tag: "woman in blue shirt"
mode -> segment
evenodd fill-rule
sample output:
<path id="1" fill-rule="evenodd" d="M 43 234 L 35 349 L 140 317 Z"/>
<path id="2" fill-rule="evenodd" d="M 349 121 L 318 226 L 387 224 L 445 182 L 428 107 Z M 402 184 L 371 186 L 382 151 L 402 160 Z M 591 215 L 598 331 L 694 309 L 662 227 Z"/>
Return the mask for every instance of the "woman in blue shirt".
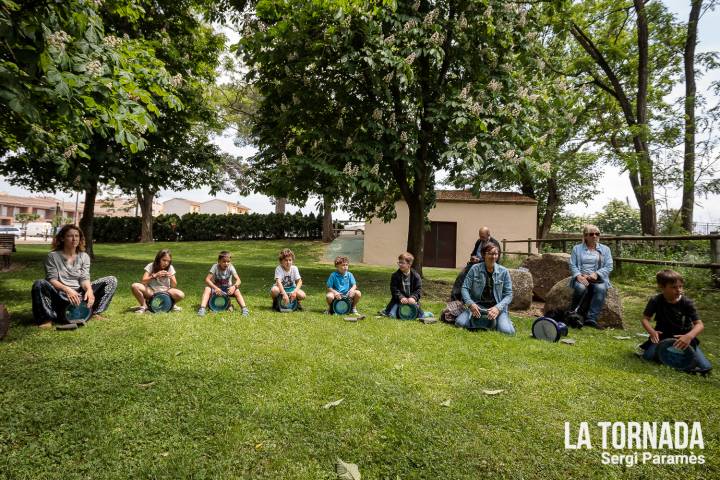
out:
<path id="1" fill-rule="evenodd" d="M 455 324 L 459 327 L 468 327 L 471 322 L 471 316 L 480 317 L 481 313 L 480 309 L 486 309 L 488 317 L 492 320 L 496 320 L 496 328 L 499 332 L 514 336 L 515 330 L 508 313 L 508 307 L 512 300 L 512 283 L 508 269 L 498 264 L 499 250 L 496 245 L 489 243 L 482 248 L 483 261 L 472 266 L 464 280 L 461 292 L 466 309 L 457 317 Z"/>
<path id="2" fill-rule="evenodd" d="M 598 317 L 604 303 L 610 284 L 609 277 L 613 267 L 612 255 L 608 246 L 599 243 L 600 230 L 594 225 L 588 224 L 583 227 L 583 243 L 577 245 L 573 248 L 570 260 L 571 280 L 570 285 L 573 289 L 573 298 L 571 307 L 572 311 L 579 305 L 586 293 L 590 296 L 590 303 L 584 324 L 597 328 L 601 328 L 597 322 Z"/>

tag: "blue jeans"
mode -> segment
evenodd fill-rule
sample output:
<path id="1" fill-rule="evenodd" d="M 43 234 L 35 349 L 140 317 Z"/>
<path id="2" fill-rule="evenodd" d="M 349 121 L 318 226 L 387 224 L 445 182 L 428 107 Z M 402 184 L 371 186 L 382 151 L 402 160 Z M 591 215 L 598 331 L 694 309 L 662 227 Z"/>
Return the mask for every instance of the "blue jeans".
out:
<path id="1" fill-rule="evenodd" d="M 501 333 L 514 336 L 515 332 L 514 326 L 506 310 L 502 310 L 496 319 L 496 330 Z M 456 319 L 454 324 L 458 327 L 465 328 L 469 325 L 471 314 L 469 309 L 465 309 Z"/>
<path id="2" fill-rule="evenodd" d="M 573 297 L 570 310 L 574 310 L 579 305 L 585 292 L 589 289 L 588 293 L 591 297 L 589 308 L 585 317 L 587 321 L 596 322 L 605 301 L 607 290 L 607 283 L 590 283 L 587 287 L 576 280 L 573 283 Z"/>
<path id="3" fill-rule="evenodd" d="M 708 370 L 712 369 L 712 365 L 706 357 L 698 345 L 694 347 L 687 347 L 693 349 L 695 353 L 695 359 L 697 364 L 697 368 L 701 370 Z M 657 355 L 657 344 L 651 342 L 645 351 L 644 349 L 643 356 L 644 359 L 650 361 L 660 362 L 660 361 Z"/>

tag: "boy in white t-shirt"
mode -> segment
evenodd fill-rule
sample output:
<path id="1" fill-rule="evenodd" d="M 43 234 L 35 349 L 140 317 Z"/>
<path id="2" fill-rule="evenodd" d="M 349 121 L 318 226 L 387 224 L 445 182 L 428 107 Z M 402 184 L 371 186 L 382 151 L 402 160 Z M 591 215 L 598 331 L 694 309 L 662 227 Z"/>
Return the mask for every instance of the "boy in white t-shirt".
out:
<path id="1" fill-rule="evenodd" d="M 278 297 L 282 298 L 284 303 L 297 299 L 298 303 L 298 310 L 302 310 L 301 301 L 306 298 L 305 292 L 301 290 L 302 280 L 298 268 L 293 264 L 295 256 L 291 249 L 283 249 L 279 254 L 278 258 L 280 265 L 276 267 L 274 277 L 276 282 L 271 289 L 271 297 L 273 301 L 273 305 L 277 306 Z M 289 294 L 286 290 L 291 290 Z"/>
<path id="2" fill-rule="evenodd" d="M 169 249 L 162 249 L 157 254 L 153 262 L 149 264 L 145 267 L 143 276 L 140 282 L 132 283 L 131 289 L 140 306 L 136 311 L 139 315 L 145 313 L 147 309 L 147 300 L 151 298 L 155 292 L 167 292 L 173 299 L 175 303 L 183 299 L 186 294 L 177 288 L 177 282 L 175 269 L 172 265 L 172 255 Z M 176 305 L 172 309 L 179 312 L 182 309 Z"/>
<path id="3" fill-rule="evenodd" d="M 217 263 L 211 267 L 205 279 L 206 286 L 204 290 L 198 315 L 205 315 L 207 306 L 212 293 L 219 295 L 227 294 L 229 296 L 235 298 L 242 309 L 243 316 L 249 315 L 249 311 L 246 305 L 243 297 L 239 289 L 241 282 L 240 278 L 231 262 L 233 256 L 227 251 L 223 251 L 219 254 Z"/>

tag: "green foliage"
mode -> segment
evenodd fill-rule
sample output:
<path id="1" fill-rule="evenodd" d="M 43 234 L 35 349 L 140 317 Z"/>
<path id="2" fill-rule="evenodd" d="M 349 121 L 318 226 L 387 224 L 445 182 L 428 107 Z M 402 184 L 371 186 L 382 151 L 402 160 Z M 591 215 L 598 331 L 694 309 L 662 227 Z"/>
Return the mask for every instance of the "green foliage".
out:
<path id="1" fill-rule="evenodd" d="M 638 210 L 633 208 L 623 201 L 617 200 L 612 200 L 605 206 L 601 212 L 594 216 L 593 221 L 603 234 L 641 234 L 640 214 Z"/>
<path id="2" fill-rule="evenodd" d="M 491 158 L 498 170 L 510 169 L 507 156 L 514 144 L 530 134 L 516 115 L 530 101 L 515 94 L 521 83 L 515 73 L 515 65 L 528 60 L 531 54 L 526 37 L 536 19 L 536 9 L 505 1 L 384 2 L 379 4 L 330 0 L 322 2 L 290 2 L 266 0 L 257 3 L 256 14 L 247 16 L 238 50 L 248 70 L 247 79 L 261 100 L 254 113 L 251 139 L 260 152 L 250 160 L 249 172 L 255 176 L 255 187 L 267 193 L 301 199 L 312 193 L 329 194 L 341 201 L 343 208 L 357 216 L 395 217 L 394 203 L 401 198 L 427 212 L 434 202 L 435 174 L 439 170 Z M 422 214 L 410 221 L 423 222 Z M 490 133 L 502 129 L 502 135 Z"/>
<path id="3" fill-rule="evenodd" d="M 179 217 L 175 215 L 161 215 L 154 218 L 153 226 L 154 240 L 161 241 L 234 240 L 269 239 L 291 238 L 298 239 L 320 239 L 322 226 L 322 217 L 317 217 L 313 214 L 303 215 L 298 212 L 294 214 L 236 214 L 218 215 L 190 213 Z M 139 240 L 141 225 L 139 217 L 96 217 L 94 221 L 95 240 L 99 242 L 134 242 Z"/>
<path id="4" fill-rule="evenodd" d="M 595 220 L 589 216 L 575 215 L 562 212 L 556 216 L 551 229 L 552 232 L 575 233 L 582 232 L 583 225 L 591 223 Z"/>
<path id="5" fill-rule="evenodd" d="M 36 213 L 17 213 L 15 216 L 15 221 L 21 224 L 22 227 L 25 227 L 28 223 L 36 221 L 40 219 L 40 215 Z"/>

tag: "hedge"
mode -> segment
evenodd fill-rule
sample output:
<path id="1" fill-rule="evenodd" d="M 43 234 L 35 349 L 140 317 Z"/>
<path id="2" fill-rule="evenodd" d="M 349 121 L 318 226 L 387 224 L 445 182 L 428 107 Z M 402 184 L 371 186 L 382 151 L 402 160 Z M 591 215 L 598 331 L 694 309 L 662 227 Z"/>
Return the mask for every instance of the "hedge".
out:
<path id="1" fill-rule="evenodd" d="M 175 215 L 160 215 L 154 218 L 153 227 L 153 236 L 156 241 L 238 240 L 295 238 L 300 239 L 321 239 L 322 217 L 313 214 L 303 215 L 298 212 L 294 214 L 230 214 L 224 215 L 189 213 L 179 217 Z M 141 219 L 137 217 L 95 217 L 94 222 L 94 238 L 96 242 L 106 242 L 119 243 L 140 241 Z"/>

